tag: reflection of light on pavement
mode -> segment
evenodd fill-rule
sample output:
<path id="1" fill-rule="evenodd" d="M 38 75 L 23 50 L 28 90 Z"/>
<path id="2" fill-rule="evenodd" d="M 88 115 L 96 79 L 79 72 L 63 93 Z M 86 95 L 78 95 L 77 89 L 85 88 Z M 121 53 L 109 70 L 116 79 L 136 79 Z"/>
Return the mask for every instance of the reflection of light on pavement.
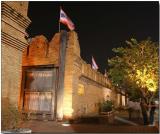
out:
<path id="1" fill-rule="evenodd" d="M 64 121 L 62 124 L 62 126 L 70 126 L 70 125 L 69 121 Z"/>
<path id="2" fill-rule="evenodd" d="M 62 126 L 69 126 L 71 125 L 67 123 L 63 123 Z"/>

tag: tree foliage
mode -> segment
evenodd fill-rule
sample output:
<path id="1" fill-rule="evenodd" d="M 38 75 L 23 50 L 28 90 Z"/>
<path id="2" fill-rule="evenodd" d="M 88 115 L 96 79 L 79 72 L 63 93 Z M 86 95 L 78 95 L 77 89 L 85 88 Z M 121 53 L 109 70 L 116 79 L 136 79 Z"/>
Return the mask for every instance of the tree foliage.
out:
<path id="1" fill-rule="evenodd" d="M 117 86 L 119 88 L 125 89 L 125 90 L 130 96 L 131 97 L 135 97 L 142 98 L 142 97 L 146 98 L 157 91 L 158 91 L 158 43 L 153 42 L 149 39 L 139 42 L 138 43 L 136 39 L 131 39 L 131 41 L 126 41 L 126 45 L 125 47 L 113 48 L 113 50 L 116 54 L 116 56 L 108 60 L 108 63 L 110 67 L 109 71 L 109 75 L 111 78 L 113 85 Z"/>

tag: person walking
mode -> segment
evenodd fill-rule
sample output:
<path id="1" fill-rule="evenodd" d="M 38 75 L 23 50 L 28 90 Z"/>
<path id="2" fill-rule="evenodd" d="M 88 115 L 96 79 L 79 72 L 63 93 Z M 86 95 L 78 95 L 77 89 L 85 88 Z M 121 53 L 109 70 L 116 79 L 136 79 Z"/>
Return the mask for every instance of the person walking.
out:
<path id="1" fill-rule="evenodd" d="M 141 100 L 140 104 L 143 118 L 144 125 L 148 125 L 148 121 L 147 108 L 148 107 L 146 103 L 145 104 L 145 100 Z"/>
<path id="2" fill-rule="evenodd" d="M 153 101 L 152 100 L 149 106 L 150 107 L 149 120 L 149 125 L 152 126 L 154 125 L 154 116 L 156 108 L 155 102 Z"/>

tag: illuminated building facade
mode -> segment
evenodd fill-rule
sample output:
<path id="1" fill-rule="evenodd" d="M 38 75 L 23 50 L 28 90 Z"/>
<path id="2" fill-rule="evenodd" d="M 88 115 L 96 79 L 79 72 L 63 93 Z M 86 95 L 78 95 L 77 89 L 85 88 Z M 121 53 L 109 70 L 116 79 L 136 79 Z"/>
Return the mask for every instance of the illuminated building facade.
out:
<path id="1" fill-rule="evenodd" d="M 1 4 L 1 32 L 1 39 L 2 63 L 2 79 L 1 83 L 2 85 L 1 89 L 2 97 L 2 107 L 7 105 L 5 104 L 10 102 L 12 106 L 13 105 L 18 106 L 18 103 L 19 95 L 21 87 L 20 88 L 21 83 L 21 79 L 22 55 L 23 51 L 27 48 L 28 44 L 25 38 L 25 29 L 27 28 L 31 21 L 30 20 L 27 16 L 28 6 L 28 2 L 24 1 L 19 2 L 7 1 L 2 1 Z"/>
<path id="2" fill-rule="evenodd" d="M 6 100 L 13 105 L 18 106 L 20 111 L 33 115 L 32 118 L 39 118 L 51 120 L 56 119 L 72 118 L 76 118 L 81 116 L 94 114 L 98 114 L 99 110 L 99 103 L 105 100 L 109 99 L 116 100 L 116 95 L 113 90 L 110 89 L 110 83 L 107 77 L 103 77 L 105 76 L 99 72 L 92 69 L 90 64 L 88 64 L 81 58 L 80 53 L 80 48 L 77 33 L 73 31 L 68 32 L 64 31 L 55 34 L 53 38 L 50 42 L 43 36 L 37 36 L 31 40 L 29 46 L 25 38 L 25 30 L 31 22 L 27 16 L 28 6 L 28 2 L 2 2 L 2 104 Z"/>
<path id="3" fill-rule="evenodd" d="M 112 99 L 113 95 L 114 95 L 113 91 L 109 89 L 110 85 L 109 81 L 104 75 L 99 72 L 92 69 L 91 65 L 82 60 L 80 56 L 80 49 L 78 40 L 77 33 L 73 31 L 68 32 L 64 31 L 59 32 L 61 33 L 56 33 L 50 42 L 43 36 L 37 36 L 33 38 L 29 46 L 23 54 L 23 69 L 22 86 L 21 99 L 21 108 L 25 111 L 29 111 L 35 113 L 40 113 L 44 115 L 49 119 L 53 119 L 74 118 L 84 115 L 94 114 L 98 114 L 99 110 L 99 103 L 106 99 Z"/>

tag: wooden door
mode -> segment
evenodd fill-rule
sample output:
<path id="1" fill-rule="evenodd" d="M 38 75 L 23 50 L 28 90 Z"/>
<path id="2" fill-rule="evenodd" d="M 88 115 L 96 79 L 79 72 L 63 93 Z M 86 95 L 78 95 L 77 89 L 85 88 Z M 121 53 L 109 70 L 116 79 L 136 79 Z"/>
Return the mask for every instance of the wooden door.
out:
<path id="1" fill-rule="evenodd" d="M 24 72 L 25 77 L 24 86 L 24 96 L 23 107 L 24 111 L 32 113 L 49 113 L 53 115 L 54 115 L 55 92 L 56 82 L 56 69 L 50 68 L 34 68 L 30 69 L 26 69 Z"/>

